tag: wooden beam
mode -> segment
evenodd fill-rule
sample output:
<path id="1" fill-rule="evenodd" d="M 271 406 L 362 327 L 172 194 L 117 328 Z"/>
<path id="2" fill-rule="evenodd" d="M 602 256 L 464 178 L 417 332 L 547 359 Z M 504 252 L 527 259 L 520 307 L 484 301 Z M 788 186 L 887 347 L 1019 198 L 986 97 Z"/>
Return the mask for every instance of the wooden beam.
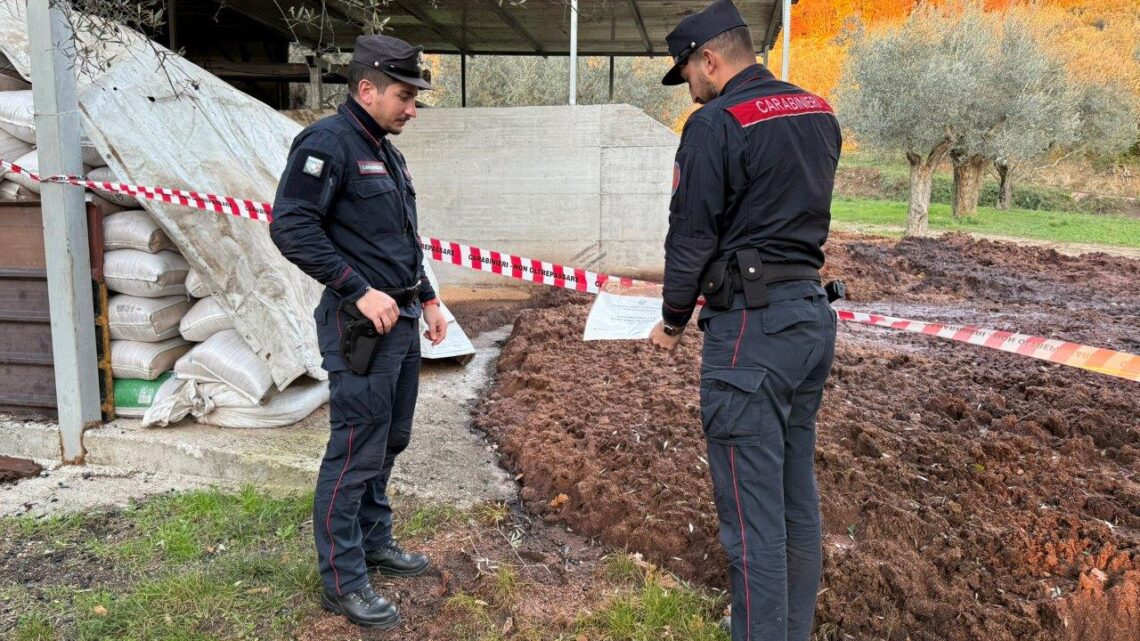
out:
<path id="1" fill-rule="evenodd" d="M 414 17 L 442 37 L 450 42 L 462 52 L 468 49 L 465 39 L 458 37 L 449 29 L 434 19 L 413 1 L 407 0 L 394 0 L 395 4 Z"/>
<path id="2" fill-rule="evenodd" d="M 325 83 L 344 83 L 347 72 L 344 66 L 321 63 L 314 67 L 301 63 L 249 63 L 205 60 L 198 63 L 202 67 L 219 78 L 231 81 L 238 80 L 288 82 L 310 82 L 312 78 L 311 72 L 320 73 L 321 81 Z"/>
<path id="3" fill-rule="evenodd" d="M 648 34 L 637 0 L 628 0 L 629 7 L 634 17 L 647 51 L 647 53 L 654 54 L 653 46 Z"/>
<path id="4" fill-rule="evenodd" d="M 483 4 L 490 8 L 502 20 L 507 24 L 519 35 L 531 43 L 534 48 L 536 53 L 542 53 L 544 50 L 542 44 L 532 35 L 525 28 L 518 20 L 499 4 L 498 0 L 482 0 Z"/>

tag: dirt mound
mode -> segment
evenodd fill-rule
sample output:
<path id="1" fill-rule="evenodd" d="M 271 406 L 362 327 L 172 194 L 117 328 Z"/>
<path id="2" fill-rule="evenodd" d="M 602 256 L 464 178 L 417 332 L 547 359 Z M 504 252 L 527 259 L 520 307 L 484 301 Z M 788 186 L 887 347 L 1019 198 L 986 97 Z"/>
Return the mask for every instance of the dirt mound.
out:
<path id="1" fill-rule="evenodd" d="M 842 326 L 836 364 L 821 411 L 817 460 L 825 529 L 825 577 L 817 621 L 826 638 L 943 639 L 1140 639 L 1140 395 L 1134 383 L 974 347 L 849 324 Z M 527 508 L 611 545 L 636 550 L 690 579 L 723 588 L 726 562 L 719 544 L 699 415 L 699 333 L 687 336 L 675 358 L 660 355 L 639 342 L 583 343 L 580 338 L 588 307 L 585 301 L 523 313 L 503 354 L 496 383 L 481 406 L 476 423 L 500 444 L 506 464 L 522 475 Z M 1123 336 L 1113 304 L 1140 293 L 1140 286 L 1129 281 L 1136 264 L 1105 257 L 1073 259 L 1037 249 L 952 238 L 944 241 L 868 241 L 845 239 L 831 245 L 831 276 L 842 275 L 862 296 L 917 303 L 1004 305 L 1009 299 L 1025 305 L 1002 318 L 1013 325 L 1061 326 L 1072 311 L 1093 310 L 1083 320 L 1090 335 Z"/>
<path id="2" fill-rule="evenodd" d="M 835 233 L 826 248 L 827 262 L 824 272 L 829 278 L 842 278 L 848 283 L 852 301 L 861 302 L 889 299 L 904 299 L 917 302 L 982 301 L 1005 304 L 1022 303 L 1051 306 L 1063 306 L 1078 303 L 1100 307 L 1140 304 L 1140 282 L 1134 277 L 1138 261 L 1101 254 L 1068 256 L 1051 249 L 985 240 L 975 240 L 964 234 L 951 234 L 936 238 L 885 239 Z"/>

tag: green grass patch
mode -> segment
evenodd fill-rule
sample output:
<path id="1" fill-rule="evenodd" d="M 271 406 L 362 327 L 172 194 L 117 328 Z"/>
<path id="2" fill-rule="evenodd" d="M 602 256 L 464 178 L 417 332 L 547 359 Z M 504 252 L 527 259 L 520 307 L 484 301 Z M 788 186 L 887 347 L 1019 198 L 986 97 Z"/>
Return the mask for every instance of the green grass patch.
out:
<path id="1" fill-rule="evenodd" d="M 430 536 L 447 524 L 453 522 L 463 513 L 455 508 L 443 505 L 426 505 L 416 509 L 409 517 L 396 523 L 393 536 L 397 539 L 404 539 L 413 537 Z"/>
<path id="2" fill-rule="evenodd" d="M 55 641 L 57 637 L 53 626 L 47 616 L 41 613 L 34 613 L 18 618 L 15 626 L 13 640 L 18 641 Z"/>
<path id="3" fill-rule="evenodd" d="M 617 552 L 609 555 L 605 558 L 605 575 L 607 580 L 619 584 L 639 584 L 644 581 L 646 574 L 641 565 L 630 554 Z"/>
<path id="4" fill-rule="evenodd" d="M 87 518 L 85 514 L 75 513 L 44 518 L 31 516 L 13 517 L 5 519 L 8 523 L 4 530 L 12 535 L 30 539 L 51 540 L 65 538 L 82 529 L 87 522 Z"/>
<path id="5" fill-rule="evenodd" d="M 647 581 L 637 590 L 617 597 L 604 608 L 579 622 L 577 634 L 586 634 L 590 640 L 656 641 L 669 639 L 688 641 L 728 641 L 729 635 L 718 625 L 724 605 L 720 600 L 711 598 L 684 584 L 668 588 L 655 581 Z"/>
<path id="6" fill-rule="evenodd" d="M 14 639 L 53 639 L 140 641 L 158 639 L 169 641 L 290 638 L 303 619 L 320 608 L 315 597 L 320 585 L 310 538 L 299 536 L 301 526 L 310 518 L 312 495 L 276 497 L 248 488 L 236 494 L 210 490 L 159 496 L 115 514 L 42 520 L 0 519 L 0 530 L 12 535 L 23 532 L 58 549 L 86 548 L 107 560 L 96 589 L 83 592 L 65 584 L 43 586 L 38 600 L 18 586 L 6 588 L 0 596 L 20 607 L 21 615 L 14 626 Z M 106 584 L 124 586 L 112 590 Z"/>
<path id="7" fill-rule="evenodd" d="M 1066 243 L 1082 243 L 1140 247 L 1140 219 L 1068 212 L 1015 209 L 1004 211 L 979 206 L 977 215 L 969 219 L 954 220 L 949 205 L 932 204 L 929 211 L 930 229 L 937 231 L 955 231 Z M 898 231 L 906 227 L 907 202 L 844 198 L 835 198 L 832 204 L 832 216 L 835 221 L 860 227 L 883 228 L 887 231 Z"/>
<path id="8" fill-rule="evenodd" d="M 239 549 L 245 552 L 262 546 L 290 540 L 297 537 L 299 525 L 311 517 L 312 494 L 273 498 L 248 486 L 236 494 L 209 490 L 162 496 L 129 508 L 123 514 L 139 535 L 109 547 L 103 552 L 122 562 L 144 565 L 158 559 L 175 563 L 193 561 Z"/>

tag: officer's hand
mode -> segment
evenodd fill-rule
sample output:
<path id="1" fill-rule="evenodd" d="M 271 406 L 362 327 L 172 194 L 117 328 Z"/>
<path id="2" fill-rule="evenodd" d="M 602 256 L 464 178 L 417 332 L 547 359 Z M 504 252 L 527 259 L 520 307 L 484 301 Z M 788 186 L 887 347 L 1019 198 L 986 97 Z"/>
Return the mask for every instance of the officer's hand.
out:
<path id="1" fill-rule="evenodd" d="M 438 305 L 424 306 L 424 320 L 428 328 L 424 335 L 431 341 L 433 346 L 438 345 L 445 340 L 447 332 L 447 320 Z"/>
<path id="2" fill-rule="evenodd" d="M 388 333 L 395 325 L 399 316 L 399 309 L 392 297 L 375 289 L 369 289 L 355 304 L 363 315 L 372 320 L 378 332 L 382 334 Z"/>
<path id="3" fill-rule="evenodd" d="M 652 330 L 648 341 L 656 348 L 665 350 L 669 352 L 674 352 L 679 344 L 684 333 L 674 336 L 670 336 L 664 333 L 663 321 L 661 321 Z"/>

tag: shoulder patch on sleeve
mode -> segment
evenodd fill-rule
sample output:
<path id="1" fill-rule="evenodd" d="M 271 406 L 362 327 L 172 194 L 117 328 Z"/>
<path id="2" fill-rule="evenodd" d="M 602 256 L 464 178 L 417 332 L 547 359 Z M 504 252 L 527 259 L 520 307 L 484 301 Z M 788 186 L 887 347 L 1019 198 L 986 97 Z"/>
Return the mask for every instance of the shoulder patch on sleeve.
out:
<path id="1" fill-rule="evenodd" d="M 308 148 L 300 148 L 292 157 L 283 179 L 284 183 L 282 195 L 286 198 L 301 200 L 312 203 L 317 203 L 321 196 L 325 186 L 325 178 L 329 176 L 332 168 L 331 155 L 324 151 Z"/>
<path id="2" fill-rule="evenodd" d="M 308 155 L 305 160 L 302 168 L 302 172 L 311 176 L 318 178 L 322 177 L 327 158 L 322 158 L 317 155 Z"/>

